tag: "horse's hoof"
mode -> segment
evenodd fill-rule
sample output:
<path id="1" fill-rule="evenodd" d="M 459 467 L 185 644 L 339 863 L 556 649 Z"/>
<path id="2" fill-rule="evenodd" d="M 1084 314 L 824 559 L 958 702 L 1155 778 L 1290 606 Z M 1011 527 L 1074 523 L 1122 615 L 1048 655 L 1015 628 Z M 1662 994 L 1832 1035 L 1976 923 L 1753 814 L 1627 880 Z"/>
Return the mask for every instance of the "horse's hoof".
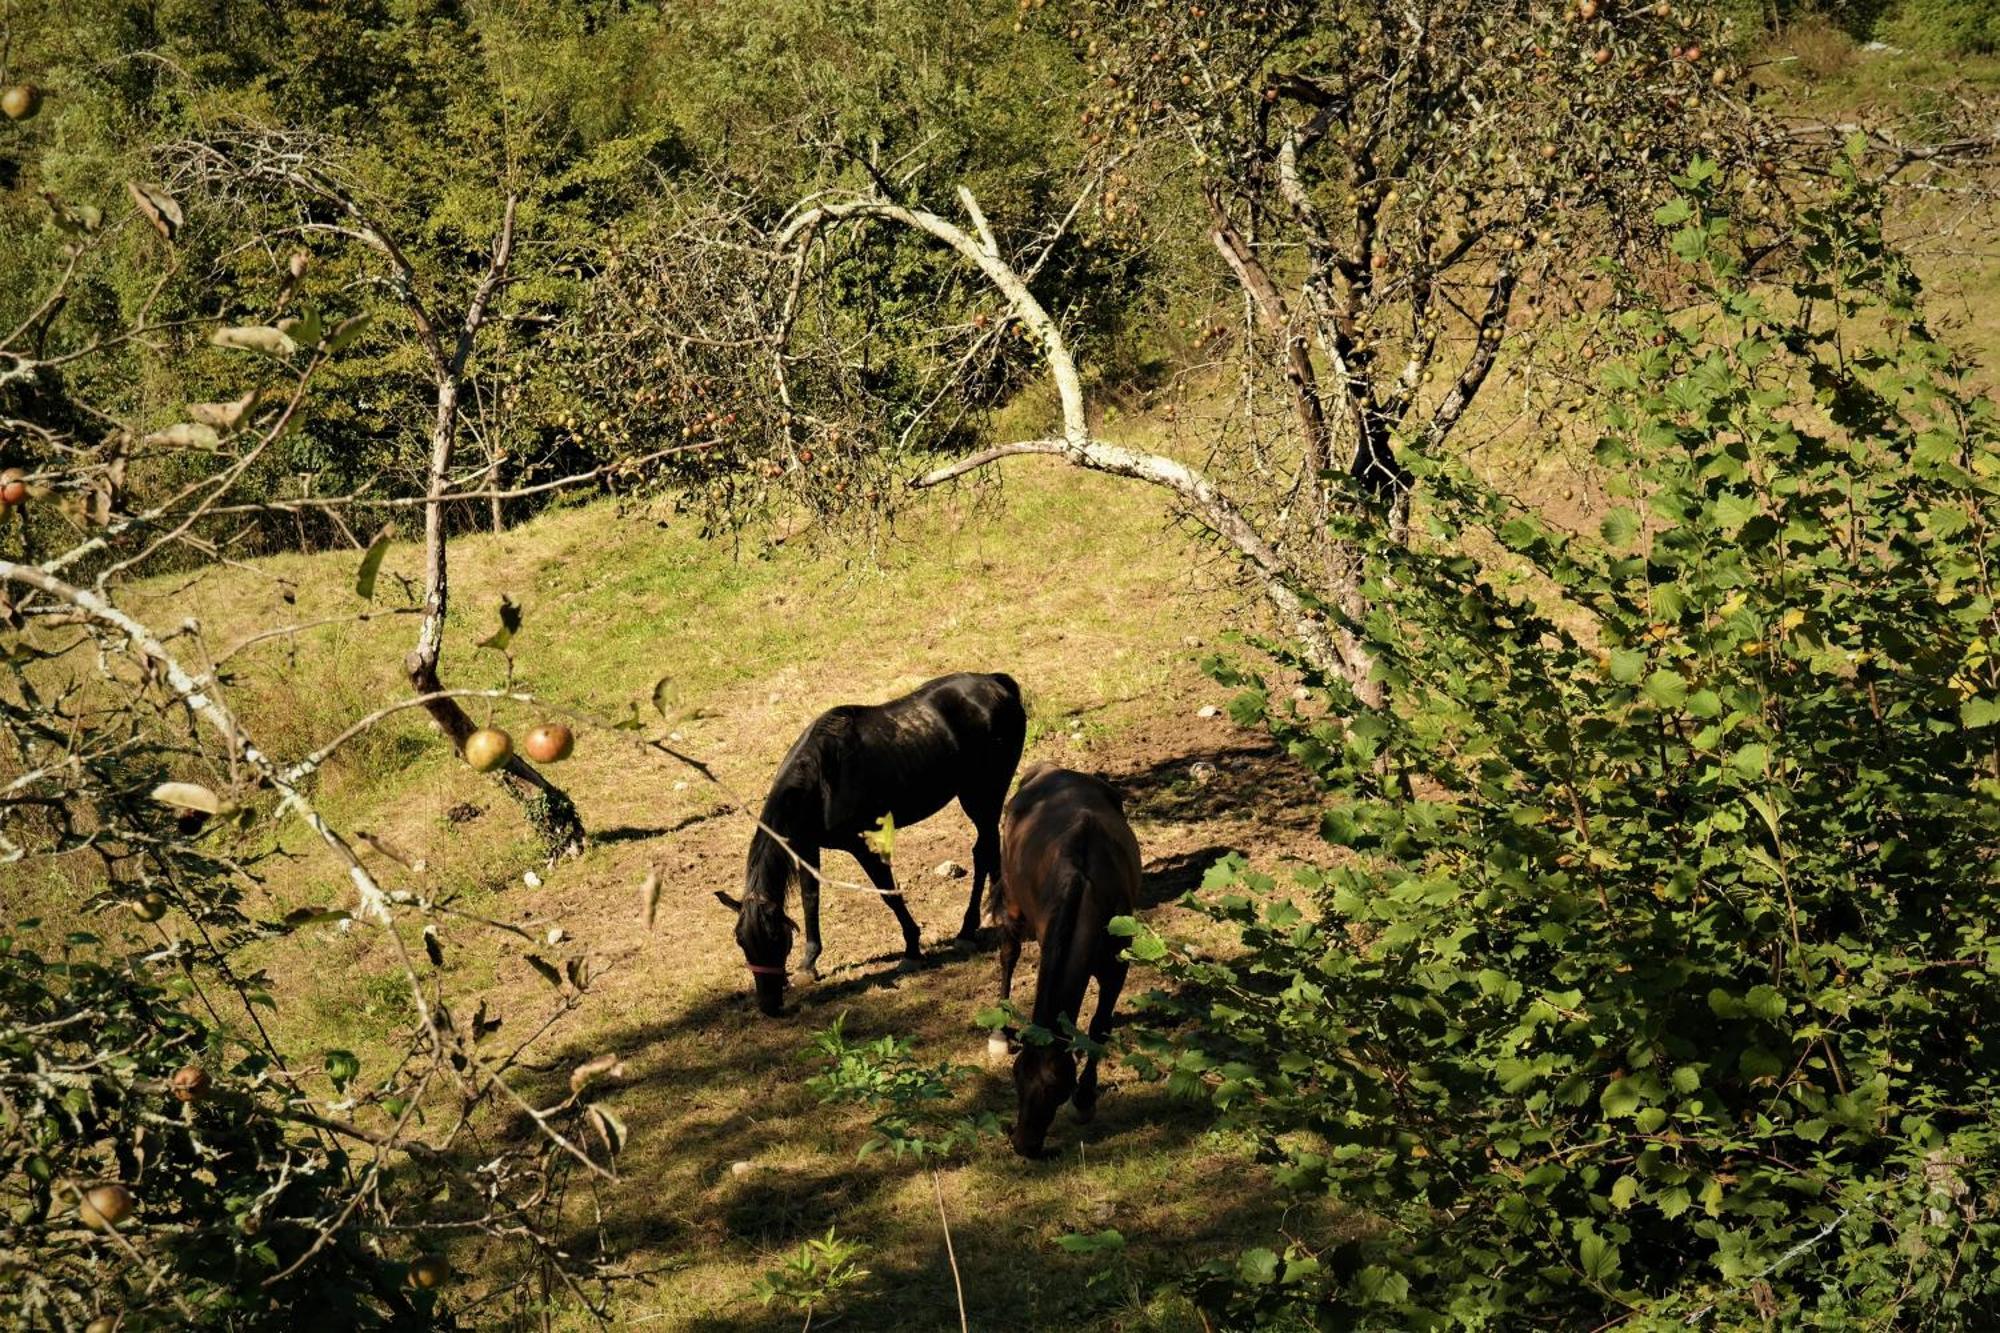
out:
<path id="1" fill-rule="evenodd" d="M 1087 1104 L 1079 1102 L 1074 1104 L 1073 1108 L 1076 1121 L 1080 1124 L 1088 1124 L 1094 1119 L 1095 1107 L 1094 1102 Z"/>
<path id="2" fill-rule="evenodd" d="M 987 1061 L 991 1064 L 1006 1063 L 1011 1053 L 1011 1047 L 1007 1037 L 997 1032 L 989 1036 L 986 1047 Z"/>
<path id="3" fill-rule="evenodd" d="M 896 965 L 896 972 L 905 974 L 916 972 L 922 968 L 923 961 L 920 955 L 904 955 Z"/>

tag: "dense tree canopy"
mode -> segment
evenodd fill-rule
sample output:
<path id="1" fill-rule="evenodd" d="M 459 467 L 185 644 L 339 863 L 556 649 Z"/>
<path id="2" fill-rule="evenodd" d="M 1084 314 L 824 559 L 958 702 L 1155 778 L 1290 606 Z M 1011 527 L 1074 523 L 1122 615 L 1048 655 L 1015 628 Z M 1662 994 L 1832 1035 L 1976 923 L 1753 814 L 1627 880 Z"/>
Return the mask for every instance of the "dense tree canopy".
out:
<path id="1" fill-rule="evenodd" d="M 408 493 L 420 487 L 429 396 L 399 304 L 353 244 L 294 198 L 231 185 L 229 168 L 271 135 L 365 203 L 428 284 L 470 283 L 483 265 L 505 195 L 519 195 L 521 244 L 495 333 L 474 367 L 474 423 L 497 480 L 528 485 L 676 438 L 698 413 L 678 412 L 662 352 L 733 309 L 726 304 L 621 311 L 620 274 L 643 273 L 644 256 L 687 239 L 686 215 L 726 217 L 757 231 L 814 188 L 882 171 L 913 191 L 973 180 L 1015 219 L 1048 209 L 1075 153 L 1062 120 L 1041 112 L 1073 79 L 1054 47 L 973 6 L 928 4 L 652 7 L 442 4 L 408 6 L 87 8 L 80 16 L 37 5 L 11 15 L 11 68 L 46 88 L 46 108 L 3 147 L 21 178 L 0 203 L 8 215 L 7 309 L 25 316 L 66 260 L 50 209 L 123 217 L 122 178 L 164 180 L 186 198 L 176 271 L 161 290 L 150 241 L 130 234 L 92 245 L 91 270 L 40 332 L 45 346 L 76 348 L 145 304 L 155 322 L 244 311 L 282 286 L 288 252 L 302 246 L 379 324 L 319 415 L 291 436 L 263 482 L 273 496 L 344 493 L 363 483 Z M 842 290 L 864 298 L 838 315 L 860 334 L 932 303 L 950 268 L 916 245 L 847 255 L 829 271 Z M 199 357 L 149 356 L 132 346 L 91 373 L 120 378 L 144 405 L 209 396 Z M 924 355 L 902 348 L 870 371 L 876 383 L 922 382 Z M 266 524 L 264 543 L 296 541 L 298 523 Z M 257 222 L 258 245 L 206 224 Z M 307 535 L 315 543 L 343 539 L 320 520 Z"/>

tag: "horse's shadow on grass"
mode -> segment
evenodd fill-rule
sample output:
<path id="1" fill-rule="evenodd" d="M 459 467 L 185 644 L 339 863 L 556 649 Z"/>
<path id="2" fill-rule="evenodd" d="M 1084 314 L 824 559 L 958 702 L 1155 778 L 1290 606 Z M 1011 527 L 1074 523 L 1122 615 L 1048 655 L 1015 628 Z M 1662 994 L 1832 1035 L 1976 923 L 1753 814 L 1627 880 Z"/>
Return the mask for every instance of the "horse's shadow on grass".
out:
<path id="1" fill-rule="evenodd" d="M 748 984 L 708 988 L 675 1013 L 592 1036 L 591 1048 L 568 1053 L 579 1061 L 604 1050 L 625 1054 L 635 1071 L 613 1094 L 634 1135 L 620 1170 L 628 1179 L 622 1200 L 579 1246 L 600 1240 L 610 1252 L 699 1253 L 772 1268 L 798 1243 L 837 1224 L 844 1232 L 903 1197 L 929 1163 L 880 1153 L 858 1161 L 865 1117 L 847 1108 L 822 1109 L 804 1083 L 813 1074 L 812 1036 L 845 1013 L 851 1041 L 885 1034 L 920 1034 L 917 1056 L 974 1066 L 962 1104 L 1011 1120 L 1015 1101 L 1009 1068 L 981 1063 L 984 1036 L 970 1020 L 998 997 L 989 957 L 996 933 L 988 928 L 974 942 L 933 941 L 914 970 L 893 951 L 828 966 L 818 981 L 795 981 L 780 1019 L 758 1014 Z M 1133 1219 L 1160 1204 L 1159 1163 L 1172 1161 L 1177 1179 L 1203 1168 L 1197 1143 L 1215 1122 L 1208 1106 L 1175 1098 L 1159 1086 L 1114 1077 L 1088 1127 L 1061 1113 L 1042 1161 L 1016 1159 L 1001 1136 L 980 1144 L 972 1170 L 1003 1177 L 999 1191 L 983 1184 L 981 1212 L 950 1221 L 967 1307 L 977 1328 L 1069 1327 L 1111 1314 L 1115 1287 L 1089 1281 L 1104 1261 L 1057 1251 L 1051 1238 L 1066 1231 L 1116 1226 L 1133 1235 L 1135 1267 L 1161 1283 L 1187 1273 L 1189 1253 L 1223 1254 L 1274 1236 L 1284 1204 L 1257 1188 L 1233 1164 L 1199 1210 L 1172 1209 L 1171 1239 L 1148 1248 Z M 1135 815 L 1194 823 L 1249 803 L 1269 815 L 1293 801 L 1304 775 L 1279 751 L 1246 747 L 1164 762 L 1115 778 Z M 888 1265 L 878 1253 L 865 1261 L 875 1276 L 813 1326 L 879 1329 L 956 1327 L 953 1278 L 940 1229 L 928 1259 Z M 1141 910 L 1178 900 L 1232 847 L 1211 845 L 1149 861 L 1141 879 Z M 797 1327 L 795 1314 L 752 1310 L 744 1292 L 714 1299 L 720 1312 L 684 1317 L 678 1327 L 717 1333 Z M 1102 1170 L 1086 1178 L 1099 1213 L 1078 1217 L 1079 1199 L 1035 1186 L 1074 1166 L 1080 1152 Z M 940 1035 L 940 1011 L 963 1010 L 958 1035 Z M 616 828 L 598 836 L 603 841 L 637 840 L 651 831 Z M 557 1099 L 568 1055 L 546 1075 Z M 1213 767 L 1197 781 L 1188 775 L 1197 760 Z M 658 1109 L 649 1134 L 645 1107 Z"/>
<path id="2" fill-rule="evenodd" d="M 819 980 L 792 979 L 784 1016 L 770 1020 L 757 1013 L 749 986 L 715 988 L 671 1018 L 598 1039 L 599 1048 L 626 1051 L 654 1049 L 688 1034 L 720 1036 L 728 1047 L 766 1048 L 780 1040 L 789 1040 L 794 1053 L 809 1043 L 811 1031 L 844 1011 L 842 1005 L 873 992 L 904 997 L 910 1005 L 928 1007 L 924 985 L 908 985 L 944 972 L 959 981 L 972 975 L 973 1002 L 967 1010 L 968 1033 L 972 1015 L 997 1001 L 997 987 L 985 966 L 960 970 L 989 958 L 999 936 L 996 927 L 984 926 L 973 941 L 950 939 L 929 942 L 922 957 L 913 964 L 895 950 L 827 967 Z M 1209 866 L 1237 850 L 1220 844 L 1152 860 L 1143 871 L 1139 904 L 1142 910 L 1175 901 L 1199 885 Z M 1017 995 L 1032 987 L 1033 968 L 1024 966 L 1016 985 Z M 776 1066 L 784 1057 L 774 1055 L 751 1068 Z M 901 1031 L 893 1023 L 877 1022 L 885 1031 Z M 1129 1011 L 1129 999 L 1119 1015 L 1121 1022 Z"/>
<path id="3" fill-rule="evenodd" d="M 1246 1187 L 1191 1212 L 1175 1210 L 1172 1242 L 1148 1246 L 1140 1215 L 1160 1204 L 1159 1162 L 1189 1160 L 1212 1121 L 1205 1108 L 1172 1099 L 1159 1087 L 1109 1084 L 1094 1123 L 1079 1127 L 1067 1112 L 1058 1118 L 1045 1159 L 1014 1158 L 1002 1137 L 981 1143 L 972 1160 L 937 1165 L 948 1182 L 954 1172 L 978 1172 L 985 1203 L 975 1213 L 957 1201 L 947 1210 L 956 1262 L 972 1324 L 980 1329 L 1074 1327 L 1106 1314 L 1115 1301 L 1091 1281 L 1102 1262 L 1068 1257 L 1053 1244 L 1057 1235 L 1119 1226 L 1142 1251 L 1133 1265 L 1148 1283 L 1163 1283 L 1186 1271 L 1189 1246 L 1206 1257 L 1270 1239 L 1281 1219 L 1282 1204 Z M 859 1130 L 829 1138 L 804 1166 L 751 1165 L 740 1177 L 728 1165 L 769 1147 L 770 1123 L 760 1115 L 737 1114 L 703 1127 L 682 1127 L 672 1145 L 670 1171 L 627 1167 L 643 1206 L 607 1199 L 606 1223 L 572 1239 L 579 1245 L 601 1241 L 611 1253 L 672 1250 L 750 1265 L 753 1272 L 777 1268 L 796 1246 L 833 1228 L 866 1244 L 886 1208 L 906 1235 L 894 1248 L 917 1259 L 885 1263 L 886 1241 L 861 1257 L 874 1276 L 814 1321 L 814 1327 L 927 1330 L 957 1326 L 954 1280 L 936 1212 L 902 1213 L 913 1188 L 928 1199 L 928 1161 L 882 1153 L 858 1158 Z M 720 1333 L 798 1328 L 799 1315 L 754 1308 L 746 1279 L 742 1290 L 708 1297 L 710 1309 L 680 1316 L 676 1327 Z M 1013 1091 L 1005 1069 L 985 1071 L 973 1103 L 1010 1117 Z M 1111 1174 L 1080 1178 L 1073 1192 L 1060 1184 L 1081 1153 Z M 667 1188 L 691 1157 L 702 1160 L 689 1189 Z M 715 1067 L 704 1062 L 680 1067 L 671 1083 L 707 1077 Z M 1234 1167 L 1223 1177 L 1243 1184 Z"/>
<path id="4" fill-rule="evenodd" d="M 920 974 L 898 972 L 893 954 L 859 963 L 855 976 L 800 989 L 785 1017 L 767 1020 L 757 1012 L 748 989 L 714 991 L 671 1017 L 596 1036 L 591 1050 L 624 1052 L 637 1067 L 614 1091 L 615 1103 L 631 1123 L 636 1151 L 622 1167 L 625 1174 L 657 1183 L 644 1210 L 620 1210 L 601 1233 L 613 1249 L 667 1244 L 752 1245 L 769 1254 L 791 1246 L 873 1201 L 927 1164 L 883 1155 L 855 1160 L 866 1133 L 862 1120 L 845 1108 L 823 1110 L 804 1084 L 814 1071 L 813 1035 L 844 1014 L 850 1041 L 865 1041 L 883 1033 L 931 1033 L 916 1055 L 971 1066 L 961 1105 L 1012 1119 L 1014 1092 L 1008 1065 L 983 1063 L 985 1038 L 970 1018 L 994 999 L 992 976 L 967 951 L 938 951 Z M 1065 1110 L 1051 1136 L 1049 1159 L 1023 1162 L 998 1135 L 980 1145 L 979 1154 L 1032 1177 L 1055 1170 L 1082 1145 L 1093 1162 L 1146 1158 L 1183 1149 L 1212 1123 L 1207 1108 L 1169 1097 L 1160 1087 L 1119 1079 L 1107 1083 L 1093 1123 L 1082 1126 Z M 667 1106 L 674 1122 L 649 1147 L 645 1138 L 643 1107 Z M 774 1144 L 782 1157 L 806 1145 L 814 1155 L 811 1167 L 767 1171 Z M 936 1032 L 939 1007 L 964 1009 L 959 1035 L 940 1038 Z M 844 1007 L 855 996 L 884 987 L 877 1000 L 858 1012 Z M 570 1062 L 566 1056 L 550 1071 L 551 1090 Z M 749 1162 L 740 1178 L 731 1169 L 735 1162 Z"/>
<path id="5" fill-rule="evenodd" d="M 1062 1208 L 1049 1217 L 1013 1207 L 949 1215 L 951 1254 L 935 1210 L 928 1214 L 932 1241 L 903 1262 L 885 1262 L 881 1251 L 862 1254 L 871 1276 L 816 1315 L 811 1327 L 865 1330 L 938 1330 L 958 1327 L 957 1289 L 961 1284 L 969 1324 L 980 1330 L 1078 1328 L 1125 1317 L 1113 1326 L 1194 1332 L 1203 1326 L 1190 1309 L 1164 1323 L 1158 1303 L 1148 1303 L 1143 1315 L 1128 1294 L 1136 1288 L 1143 1303 L 1153 1291 L 1187 1278 L 1201 1257 L 1228 1257 L 1245 1247 L 1281 1239 L 1280 1225 L 1299 1228 L 1300 1218 L 1285 1219 L 1279 1202 L 1249 1190 L 1204 1209 L 1167 1244 L 1152 1246 L 1134 1216 L 1153 1185 L 1104 1201 L 1114 1211 L 1105 1219 L 1085 1220 Z M 823 1235 L 829 1225 L 865 1242 L 844 1222 L 876 1192 L 924 1169 L 912 1163 L 857 1189 L 858 1172 L 829 1172 L 745 1188 L 728 1206 L 730 1213 L 796 1217 L 796 1237 Z M 695 1333 L 752 1333 L 799 1328 L 799 1314 L 738 1301 L 732 1309 L 693 1314 L 678 1325 Z M 1101 1230 L 1103 1225 L 1118 1227 L 1129 1239 L 1122 1260 L 1065 1253 L 1053 1241 L 1066 1232 Z M 763 1246 L 764 1267 L 775 1268 L 796 1240 Z M 1120 1261 L 1128 1265 L 1129 1285 L 1101 1277 Z M 1040 1170 L 1061 1171 L 1074 1161 L 1036 1164 Z M 740 1229 L 740 1240 L 761 1243 Z"/>
<path id="6" fill-rule="evenodd" d="M 647 841 L 681 832 L 691 827 L 736 812 L 734 805 L 723 805 L 716 808 L 689 815 L 669 825 L 654 827 L 634 825 L 621 825 L 594 831 L 586 835 L 590 844 L 607 845 L 629 842 Z"/>
<path id="7" fill-rule="evenodd" d="M 1208 870 L 1225 856 L 1242 854 L 1239 849 L 1223 845 L 1212 845 L 1196 850 L 1159 858 L 1145 865 L 1141 884 L 1139 904 L 1142 909 L 1155 907 L 1178 900 L 1200 886 Z"/>

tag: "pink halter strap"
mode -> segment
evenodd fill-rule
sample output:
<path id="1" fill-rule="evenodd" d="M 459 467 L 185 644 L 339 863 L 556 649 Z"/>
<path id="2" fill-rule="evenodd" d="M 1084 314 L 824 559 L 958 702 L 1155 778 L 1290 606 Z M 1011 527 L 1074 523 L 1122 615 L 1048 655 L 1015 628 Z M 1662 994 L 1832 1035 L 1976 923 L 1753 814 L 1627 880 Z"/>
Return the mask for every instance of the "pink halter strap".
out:
<path id="1" fill-rule="evenodd" d="M 757 975 L 771 975 L 782 976 L 786 975 L 786 969 L 781 966 L 760 965 L 752 963 L 745 963 L 749 971 Z"/>

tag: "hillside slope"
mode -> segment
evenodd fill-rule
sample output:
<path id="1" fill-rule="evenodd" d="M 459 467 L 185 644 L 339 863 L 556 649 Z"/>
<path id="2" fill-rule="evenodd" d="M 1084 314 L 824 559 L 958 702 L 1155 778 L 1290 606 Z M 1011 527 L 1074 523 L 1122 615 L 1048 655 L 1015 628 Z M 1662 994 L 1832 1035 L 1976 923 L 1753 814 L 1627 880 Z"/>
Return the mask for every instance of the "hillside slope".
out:
<path id="1" fill-rule="evenodd" d="M 574 758 L 557 769 L 593 835 L 582 858 L 545 868 L 518 811 L 490 781 L 468 771 L 414 711 L 399 714 L 331 764 L 318 789 L 325 812 L 424 866 L 419 875 L 375 857 L 389 881 L 535 934 L 565 933 L 551 954 L 588 956 L 605 971 L 543 1052 L 556 1070 L 607 1050 L 625 1058 L 629 1077 L 612 1102 L 633 1130 L 622 1183 L 603 1196 L 608 1239 L 655 1279 L 622 1290 L 619 1323 L 722 1329 L 796 1326 L 750 1297 L 751 1282 L 782 1253 L 831 1225 L 867 1244 L 872 1280 L 849 1302 L 851 1327 L 935 1329 L 957 1319 L 934 1189 L 942 1193 L 975 1327 L 1128 1326 L 1135 1286 L 1089 1282 L 1101 1262 L 1067 1257 L 1052 1241 L 1064 1233 L 1118 1228 L 1146 1288 L 1204 1256 L 1272 1240 L 1279 1219 L 1240 1157 L 1206 1141 L 1206 1121 L 1112 1067 L 1097 1124 L 1058 1123 L 1051 1161 L 1019 1162 L 999 1139 L 937 1179 L 913 1162 L 857 1157 L 866 1116 L 819 1106 L 803 1086 L 810 1035 L 844 1013 L 850 1035 L 911 1035 L 925 1059 L 981 1064 L 985 1042 L 972 1017 L 995 999 L 992 952 L 949 948 L 969 882 L 932 873 L 942 860 L 970 861 L 970 827 L 956 807 L 897 836 L 896 864 L 937 966 L 900 976 L 890 915 L 865 894 L 826 895 L 823 973 L 781 1021 L 758 1018 L 716 889 L 738 889 L 754 804 L 788 743 L 814 714 L 838 702 L 880 700 L 948 669 L 1005 669 L 1023 682 L 1031 706 L 1029 755 L 1106 773 L 1124 785 L 1147 860 L 1146 910 L 1160 914 L 1228 849 L 1273 870 L 1317 847 L 1313 796 L 1262 736 L 1200 711 L 1227 700 L 1197 666 L 1251 610 L 1208 545 L 1171 525 L 1155 491 L 1029 459 L 1008 471 L 1002 504 L 968 491 L 912 512 L 869 560 L 797 542 L 734 554 L 662 508 L 595 503 L 558 510 L 505 535 L 456 542 L 447 682 L 481 688 L 505 679 L 501 656 L 474 650 L 504 592 L 524 603 L 516 686 L 615 719 L 667 678 L 675 743 L 712 764 L 721 788 L 608 730 L 583 728 Z M 268 749 L 301 754 L 405 690 L 398 671 L 414 618 L 383 613 L 259 643 L 233 658 L 232 700 Z M 368 1068 L 408 1013 L 385 940 L 326 927 L 266 949 L 282 1039 L 296 1049 L 351 1048 Z M 170 622 L 193 615 L 213 653 L 257 627 L 353 614 L 353 554 L 279 559 L 149 589 L 147 613 Z M 550 994 L 519 953 L 458 929 L 443 972 L 446 993 L 530 1025 Z M 335 862 L 295 827 L 257 910 L 344 904 L 349 890 Z M 1011 1116 L 1012 1084 L 1005 1068 L 981 1070 L 969 1104 Z M 636 886 L 654 868 L 666 884 L 654 930 L 641 922 Z M 398 544 L 383 567 L 382 600 L 415 571 L 416 549 Z M 506 703 L 493 716 L 519 734 L 536 712 Z M 829 857 L 829 873 L 858 879 L 846 857 Z M 1181 1326 L 1157 1308 L 1140 1325 Z"/>

